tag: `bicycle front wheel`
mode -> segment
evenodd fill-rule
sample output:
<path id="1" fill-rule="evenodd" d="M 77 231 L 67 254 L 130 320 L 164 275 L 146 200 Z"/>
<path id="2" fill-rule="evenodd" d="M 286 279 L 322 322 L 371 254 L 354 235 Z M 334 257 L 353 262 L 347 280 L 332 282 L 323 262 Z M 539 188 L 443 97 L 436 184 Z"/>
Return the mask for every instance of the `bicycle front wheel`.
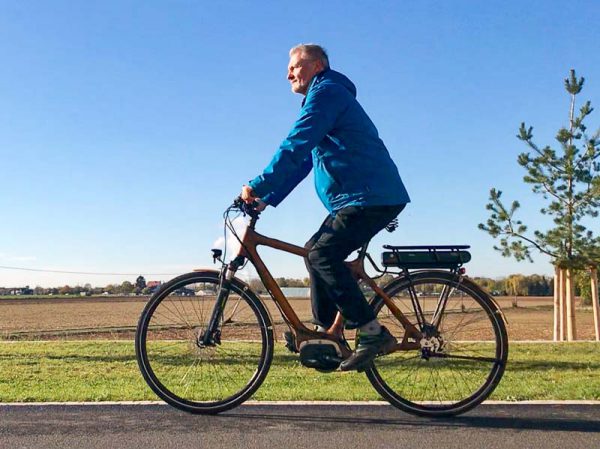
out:
<path id="1" fill-rule="evenodd" d="M 377 359 L 366 373 L 369 380 L 377 391 L 393 405 L 409 413 L 424 416 L 448 416 L 463 413 L 478 405 L 490 395 L 499 382 L 505 369 L 508 351 L 507 333 L 501 312 L 489 296 L 471 281 L 465 278 L 458 281 L 452 273 L 441 271 L 429 271 L 410 274 L 418 308 L 414 305 L 410 295 L 408 278 L 398 278 L 385 287 L 384 291 L 402 312 L 425 336 L 419 341 L 412 342 L 418 349 L 397 351 Z M 380 320 L 398 339 L 403 336 L 404 328 L 385 305 L 381 297 L 375 297 L 372 303 Z M 422 308 L 423 321 L 419 323 L 415 309 Z"/>
<path id="2" fill-rule="evenodd" d="M 219 273 L 210 271 L 185 274 L 166 283 L 151 297 L 140 318 L 136 333 L 135 342 L 136 355 L 139 367 L 146 382 L 157 395 L 171 405 L 188 412 L 207 414 L 218 413 L 235 407 L 250 397 L 262 383 L 269 369 L 273 353 L 273 332 L 270 318 L 262 303 L 243 283 L 236 279 L 232 279 L 230 291 L 220 316 L 215 337 L 210 344 L 203 344 L 203 337 L 216 304 L 216 296 L 219 291 Z"/>

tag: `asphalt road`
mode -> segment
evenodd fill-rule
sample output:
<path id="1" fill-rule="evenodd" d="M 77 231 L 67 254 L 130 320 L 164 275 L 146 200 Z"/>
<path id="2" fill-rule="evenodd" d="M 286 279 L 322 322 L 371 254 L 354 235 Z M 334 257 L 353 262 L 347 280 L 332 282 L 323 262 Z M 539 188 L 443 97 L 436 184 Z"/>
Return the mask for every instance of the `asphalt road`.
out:
<path id="1" fill-rule="evenodd" d="M 0 405 L 0 448 L 146 448 L 270 448 L 300 448 L 323 449 L 352 448 L 384 449 L 395 448 L 426 449 L 439 448 L 468 448 L 588 449 L 600 447 L 600 405 L 484 405 L 465 415 L 449 419 L 429 419 L 410 416 L 387 405 L 245 405 L 219 416 L 193 416 L 162 405 Z"/>

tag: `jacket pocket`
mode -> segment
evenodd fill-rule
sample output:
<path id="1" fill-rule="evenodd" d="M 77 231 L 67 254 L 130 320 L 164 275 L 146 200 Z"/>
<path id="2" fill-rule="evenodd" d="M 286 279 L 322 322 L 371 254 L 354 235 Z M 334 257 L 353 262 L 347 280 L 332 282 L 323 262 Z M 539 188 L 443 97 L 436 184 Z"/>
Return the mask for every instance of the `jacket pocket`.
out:
<path id="1" fill-rule="evenodd" d="M 336 174 L 334 174 L 334 170 L 328 166 L 328 162 L 326 160 L 322 160 L 322 165 L 324 173 L 331 179 L 332 183 L 333 184 L 337 186 L 337 192 L 338 192 L 342 189 L 343 185 L 343 184 Z"/>

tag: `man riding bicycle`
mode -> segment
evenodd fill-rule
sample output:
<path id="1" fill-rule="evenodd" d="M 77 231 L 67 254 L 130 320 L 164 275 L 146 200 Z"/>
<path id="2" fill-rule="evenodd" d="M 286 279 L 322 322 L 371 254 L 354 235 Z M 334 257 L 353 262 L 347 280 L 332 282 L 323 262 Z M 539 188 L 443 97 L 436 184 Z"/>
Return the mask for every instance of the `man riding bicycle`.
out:
<path id="1" fill-rule="evenodd" d="M 345 75 L 330 69 L 327 54 L 321 46 L 303 43 L 291 49 L 287 76 L 293 92 L 304 95 L 300 116 L 263 173 L 242 187 L 241 198 L 248 203 L 260 198 L 260 210 L 269 205 L 276 207 L 314 168 L 315 187 L 320 199 L 329 212 L 322 225 L 305 246 L 309 251 L 306 263 L 310 276 L 313 317 L 318 330 L 324 332 L 333 325 L 337 311 L 341 313 L 347 329 L 358 329 L 358 344 L 354 353 L 339 366 L 343 370 L 363 370 L 378 353 L 397 340 L 377 321 L 373 311 L 344 262 L 349 255 L 373 237 L 401 212 L 410 200 L 397 169 L 372 122 L 356 99 L 356 87 Z"/>

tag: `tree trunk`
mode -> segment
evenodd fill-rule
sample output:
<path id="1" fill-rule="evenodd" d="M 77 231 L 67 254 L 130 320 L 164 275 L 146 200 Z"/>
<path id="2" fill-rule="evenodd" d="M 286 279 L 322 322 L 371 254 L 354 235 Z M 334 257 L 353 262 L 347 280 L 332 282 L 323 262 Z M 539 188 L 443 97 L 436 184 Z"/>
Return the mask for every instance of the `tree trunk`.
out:
<path id="1" fill-rule="evenodd" d="M 561 268 L 559 272 L 559 290 L 560 312 L 560 340 L 564 342 L 567 338 L 566 325 L 566 315 L 567 317 L 566 309 L 566 279 L 565 270 Z"/>
<path id="2" fill-rule="evenodd" d="M 554 283 L 554 306 L 553 337 L 553 341 L 560 341 L 560 326 L 561 322 L 560 317 L 561 316 L 560 309 L 561 305 L 560 298 L 560 288 L 559 284 L 560 270 L 559 266 L 555 266 Z"/>
<path id="3" fill-rule="evenodd" d="M 572 341 L 576 339 L 575 312 L 575 305 L 574 286 L 572 269 L 566 269 L 566 280 L 565 284 L 566 294 L 567 322 L 567 341 Z"/>
<path id="4" fill-rule="evenodd" d="M 600 309 L 598 289 L 598 285 L 597 268 L 591 268 L 590 273 L 591 287 L 591 291 L 594 319 L 594 324 L 596 341 L 600 341 Z"/>

